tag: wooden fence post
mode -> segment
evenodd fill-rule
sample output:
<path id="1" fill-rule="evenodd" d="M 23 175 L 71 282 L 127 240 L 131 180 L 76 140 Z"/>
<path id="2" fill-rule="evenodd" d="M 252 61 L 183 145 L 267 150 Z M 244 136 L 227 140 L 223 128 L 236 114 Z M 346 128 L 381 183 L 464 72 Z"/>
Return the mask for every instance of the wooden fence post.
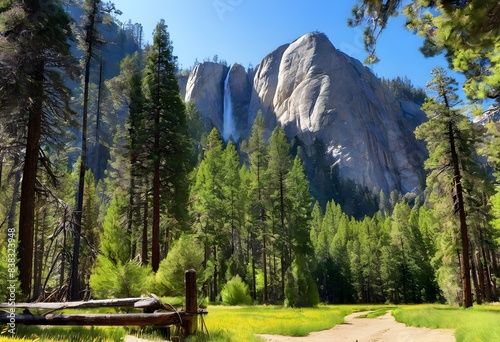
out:
<path id="1" fill-rule="evenodd" d="M 196 271 L 192 269 L 185 271 L 185 291 L 186 299 L 185 297 L 186 312 L 189 316 L 189 319 L 186 320 L 184 328 L 186 336 L 196 333 L 197 327 L 197 315 L 198 311 L 197 296 Z"/>

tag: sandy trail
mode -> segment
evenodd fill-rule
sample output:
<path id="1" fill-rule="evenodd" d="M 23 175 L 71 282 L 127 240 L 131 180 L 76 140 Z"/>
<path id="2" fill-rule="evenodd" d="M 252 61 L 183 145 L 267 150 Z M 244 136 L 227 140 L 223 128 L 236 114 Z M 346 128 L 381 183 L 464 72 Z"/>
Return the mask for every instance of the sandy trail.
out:
<path id="1" fill-rule="evenodd" d="M 452 330 L 408 327 L 405 324 L 396 322 L 390 312 L 377 318 L 354 318 L 367 313 L 365 312 L 358 312 L 345 317 L 345 322 L 336 326 L 331 329 L 317 332 L 313 332 L 304 337 L 296 337 L 273 335 L 258 335 L 268 342 L 283 342 L 288 341 L 297 342 L 301 341 L 330 342 L 334 341 L 365 342 L 394 342 L 398 341 L 411 342 L 454 342 L 455 338 Z"/>

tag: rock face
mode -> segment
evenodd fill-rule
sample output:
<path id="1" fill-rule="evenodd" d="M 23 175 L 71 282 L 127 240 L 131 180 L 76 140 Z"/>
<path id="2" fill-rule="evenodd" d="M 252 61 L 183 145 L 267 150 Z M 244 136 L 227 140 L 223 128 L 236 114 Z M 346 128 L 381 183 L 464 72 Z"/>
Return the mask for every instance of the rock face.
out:
<path id="1" fill-rule="evenodd" d="M 240 137 L 241 133 L 246 131 L 248 127 L 248 121 L 249 107 L 251 98 L 253 81 L 242 66 L 237 64 L 233 64 L 230 69 L 229 74 L 229 86 L 232 105 L 232 111 L 235 121 L 236 135 L 232 137 L 237 141 Z"/>
<path id="2" fill-rule="evenodd" d="M 277 123 L 282 126 L 289 139 L 300 138 L 307 147 L 319 138 L 327 148 L 328 162 L 339 166 L 340 177 L 352 180 L 371 189 L 375 187 L 389 192 L 395 189 L 404 193 L 412 191 L 424 183 L 424 175 L 422 165 L 425 158 L 425 148 L 413 135 L 413 129 L 425 119 L 425 115 L 412 103 L 400 102 L 384 89 L 376 77 L 358 61 L 337 50 L 323 33 L 313 33 L 302 36 L 292 43 L 280 47 L 264 58 L 253 75 L 248 75 L 241 66 L 233 65 L 230 70 L 231 98 L 233 102 L 236 128 L 242 138 L 248 137 L 257 111 L 262 109 L 269 133 Z M 222 129 L 223 105 L 223 84 L 228 67 L 212 63 L 205 63 L 196 67 L 188 78 L 185 100 L 193 99 L 202 113 L 217 128 Z"/>
<path id="3" fill-rule="evenodd" d="M 206 62 L 201 64 L 196 65 L 190 74 L 187 81 L 185 93 L 185 99 L 186 103 L 193 99 L 198 109 L 211 124 L 221 130 L 223 124 L 222 120 L 223 114 L 224 81 L 229 67 L 219 64 L 210 62 Z"/>

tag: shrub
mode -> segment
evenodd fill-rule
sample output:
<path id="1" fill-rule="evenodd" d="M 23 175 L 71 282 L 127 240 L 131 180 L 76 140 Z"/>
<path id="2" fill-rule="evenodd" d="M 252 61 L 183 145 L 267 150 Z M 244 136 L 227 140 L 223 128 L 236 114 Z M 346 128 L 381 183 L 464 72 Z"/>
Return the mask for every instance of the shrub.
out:
<path id="1" fill-rule="evenodd" d="M 155 277 L 155 281 L 154 290 L 158 296 L 184 296 L 184 275 L 186 270 L 193 269 L 197 272 L 197 283 L 200 284 L 202 280 L 202 265 L 204 258 L 204 249 L 194 234 L 183 234 L 180 238 L 174 245 L 168 254 L 166 258 L 161 261 Z"/>
<path id="2" fill-rule="evenodd" d="M 137 261 L 131 260 L 123 265 L 120 262 L 116 263 L 105 257 L 100 254 L 97 260 L 95 273 L 90 276 L 90 285 L 96 298 L 114 298 L 137 297 L 145 293 L 148 289 L 148 282 L 146 281 L 151 273 L 151 269 L 140 265 Z"/>
<path id="3" fill-rule="evenodd" d="M 304 265 L 304 260 L 300 257 L 296 257 L 293 262 L 290 268 L 287 270 L 285 278 L 285 306 L 296 307 L 309 307 L 317 305 L 319 302 L 319 294 L 316 285 L 309 272 L 309 268 Z"/>
<path id="4" fill-rule="evenodd" d="M 145 292 L 148 288 L 149 282 L 144 280 L 152 273 L 150 268 L 144 267 L 136 260 L 130 260 L 129 242 L 128 238 L 123 240 L 125 233 L 122 222 L 122 218 L 126 215 L 126 197 L 115 191 L 111 202 L 104 219 L 104 228 L 101 237 L 101 241 L 100 252 L 97 258 L 95 268 L 90 277 L 90 285 L 95 296 L 100 298 L 125 297 L 134 297 L 139 296 Z"/>
<path id="5" fill-rule="evenodd" d="M 249 294 L 249 289 L 248 285 L 244 283 L 239 275 L 236 275 L 230 280 L 225 284 L 221 292 L 222 302 L 227 305 L 252 305 L 252 299 Z"/>

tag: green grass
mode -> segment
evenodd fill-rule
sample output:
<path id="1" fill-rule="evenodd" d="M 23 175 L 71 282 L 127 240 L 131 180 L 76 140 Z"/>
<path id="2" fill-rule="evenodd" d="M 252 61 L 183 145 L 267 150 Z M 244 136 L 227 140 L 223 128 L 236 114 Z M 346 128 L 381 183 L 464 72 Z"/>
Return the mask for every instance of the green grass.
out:
<path id="1" fill-rule="evenodd" d="M 467 341 L 467 342 L 500 341 L 500 306 L 490 305 L 476 305 L 472 308 L 466 309 L 459 308 L 442 305 L 416 305 L 414 306 L 404 306 L 393 311 L 393 314 L 397 321 L 402 322 L 408 325 L 420 327 L 439 328 L 451 329 L 455 330 L 455 337 L 458 342 Z"/>
<path id="2" fill-rule="evenodd" d="M 385 307 L 378 309 L 377 309 L 366 314 L 360 315 L 355 318 L 376 318 L 383 315 L 387 313 L 387 311 L 395 309 L 397 307 L 393 306 L 395 307 Z"/>
<path id="3" fill-rule="evenodd" d="M 10 338 L 11 334 L 6 331 L 2 331 L 0 337 L 0 341 L 30 341 L 51 342 L 55 341 L 80 342 L 109 342 L 122 341 L 126 334 L 125 328 L 107 327 L 48 327 L 17 325 L 15 338 Z"/>
<path id="4" fill-rule="evenodd" d="M 345 315 L 359 311 L 382 309 L 381 305 L 343 305 L 341 306 L 320 306 L 316 308 L 310 308 L 294 309 L 277 306 L 224 307 L 212 306 L 208 307 L 209 314 L 204 317 L 210 337 L 202 336 L 192 337 L 188 341 L 218 341 L 222 342 L 243 341 L 263 341 L 253 335 L 258 334 L 274 334 L 292 336 L 306 336 L 309 332 L 329 329 L 344 321 Z M 383 310 L 387 311 L 389 307 L 383 306 Z"/>

